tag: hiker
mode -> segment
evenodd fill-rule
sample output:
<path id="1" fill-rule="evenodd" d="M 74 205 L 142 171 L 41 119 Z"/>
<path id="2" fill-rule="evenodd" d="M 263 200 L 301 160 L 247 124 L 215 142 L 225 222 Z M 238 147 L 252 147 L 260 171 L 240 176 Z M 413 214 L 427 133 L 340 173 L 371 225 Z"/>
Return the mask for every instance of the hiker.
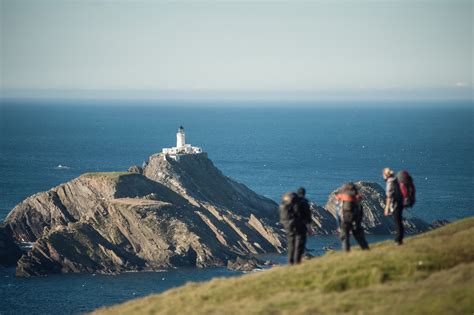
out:
<path id="1" fill-rule="evenodd" d="M 403 243 L 404 231 L 402 214 L 403 210 L 403 198 L 398 181 L 394 174 L 393 170 L 387 167 L 383 169 L 383 177 L 386 182 L 386 202 L 384 212 L 384 216 L 393 215 L 396 231 L 395 243 L 398 245 L 402 245 Z"/>
<path id="2" fill-rule="evenodd" d="M 298 211 L 297 212 L 301 215 L 301 219 L 304 224 L 306 228 L 306 234 L 304 235 L 313 235 L 314 232 L 311 225 L 312 221 L 311 210 L 310 211 L 309 201 L 305 198 L 306 191 L 304 187 L 300 187 L 297 191 L 297 195 L 299 199 L 298 207 Z"/>
<path id="3" fill-rule="evenodd" d="M 362 200 L 362 196 L 358 192 L 356 186 L 352 183 L 346 183 L 336 194 L 337 205 L 336 208 L 336 217 L 339 227 L 340 237 L 342 245 L 342 249 L 347 252 L 350 252 L 350 231 L 358 243 L 363 250 L 368 250 L 369 248 L 368 244 L 365 238 L 364 231 L 362 227 L 363 210 L 360 201 Z"/>
<path id="4" fill-rule="evenodd" d="M 282 201 L 280 205 L 280 221 L 286 231 L 287 237 L 288 265 L 296 264 L 300 263 L 305 249 L 306 240 L 306 236 L 308 232 L 308 226 L 311 222 L 311 216 L 309 204 L 305 197 L 305 188 L 299 188 L 297 193 L 291 192 L 287 193 L 282 196 Z"/>

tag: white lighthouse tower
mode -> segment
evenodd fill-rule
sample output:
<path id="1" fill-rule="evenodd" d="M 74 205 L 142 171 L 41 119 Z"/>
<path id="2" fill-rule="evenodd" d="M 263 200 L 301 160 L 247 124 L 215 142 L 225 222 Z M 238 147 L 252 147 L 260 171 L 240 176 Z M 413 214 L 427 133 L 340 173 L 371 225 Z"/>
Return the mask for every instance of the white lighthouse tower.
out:
<path id="1" fill-rule="evenodd" d="M 177 139 L 177 143 L 176 147 L 178 148 L 182 148 L 185 147 L 185 134 L 183 126 L 180 126 L 176 135 Z"/>
<path id="2" fill-rule="evenodd" d="M 176 147 L 168 148 L 163 148 L 162 152 L 165 160 L 169 157 L 179 162 L 180 155 L 199 154 L 203 153 L 202 148 L 198 147 L 194 147 L 190 144 L 185 144 L 185 134 L 183 126 L 180 126 L 176 135 Z"/>

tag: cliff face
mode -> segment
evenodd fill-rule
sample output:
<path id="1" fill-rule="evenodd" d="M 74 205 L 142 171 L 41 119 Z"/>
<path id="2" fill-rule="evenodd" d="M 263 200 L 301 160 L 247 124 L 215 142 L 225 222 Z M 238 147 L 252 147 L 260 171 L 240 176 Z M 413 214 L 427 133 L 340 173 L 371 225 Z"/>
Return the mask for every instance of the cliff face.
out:
<path id="1" fill-rule="evenodd" d="M 145 176 L 168 187 L 185 198 L 191 204 L 203 210 L 198 213 L 203 221 L 209 225 L 221 243 L 243 253 L 256 253 L 279 250 L 283 247 L 280 238 L 281 233 L 276 226 L 278 219 L 278 205 L 273 201 L 257 194 L 244 185 L 224 176 L 220 170 L 216 168 L 206 153 L 181 156 L 180 161 L 164 160 L 162 153 L 151 156 L 143 171 Z"/>
<path id="2" fill-rule="evenodd" d="M 171 159 L 165 160 L 162 154 L 156 154 L 151 156 L 144 169 L 143 174 L 152 180 L 163 184 L 181 195 L 187 199 L 193 204 L 204 206 L 210 205 L 218 207 L 221 210 L 235 212 L 245 216 L 255 215 L 262 216 L 274 219 L 278 219 L 278 212 L 274 210 L 278 205 L 273 201 L 257 194 L 242 184 L 235 181 L 228 177 L 224 176 L 220 170 L 216 168 L 210 159 L 208 159 L 206 153 L 190 155 L 181 156 L 179 162 Z"/>
<path id="3" fill-rule="evenodd" d="M 281 235 L 274 218 L 278 206 L 273 201 L 257 195 L 246 187 L 222 175 L 204 154 L 183 157 L 180 161 L 165 161 L 162 155 L 153 155 L 144 171 L 145 176 L 137 173 L 100 173 L 86 174 L 43 193 L 33 195 L 14 208 L 5 221 L 7 228 L 11 230 L 13 238 L 19 242 L 35 242 L 33 248 L 18 261 L 17 275 L 22 276 L 38 275 L 50 273 L 85 272 L 103 272 L 110 273 L 131 270 L 151 270 L 176 266 L 194 266 L 203 267 L 224 265 L 230 260 L 253 253 L 278 252 L 282 250 Z M 226 194 L 221 197 L 219 190 Z"/>
<path id="4" fill-rule="evenodd" d="M 58 226 L 66 226 L 70 223 L 77 222 L 83 217 L 95 211 L 102 211 L 105 205 L 103 201 L 121 197 L 123 191 L 129 188 L 134 189 L 127 194 L 131 195 L 139 195 L 145 192 L 134 177 L 122 177 L 125 173 L 95 173 L 93 174 L 86 174 L 69 182 L 58 186 L 46 192 L 38 193 L 29 197 L 18 205 L 10 212 L 5 221 L 6 225 L 12 230 L 13 236 L 17 241 L 24 242 L 33 242 L 45 234 L 50 228 Z M 150 193 L 152 188 L 148 189 Z"/>
<path id="5" fill-rule="evenodd" d="M 376 183 L 364 182 L 356 182 L 356 186 L 359 192 L 363 197 L 362 203 L 364 216 L 362 224 L 366 233 L 371 234 L 390 234 L 395 232 L 395 225 L 391 216 L 384 216 L 384 209 L 386 196 L 383 188 Z M 330 194 L 327 202 L 324 208 L 315 206 L 318 219 L 313 218 L 313 221 L 317 222 L 316 234 L 334 234 L 337 228 L 337 224 L 335 219 L 336 213 L 336 208 L 335 197 L 337 189 Z M 417 233 L 426 231 L 430 229 L 431 225 L 419 218 L 409 215 L 405 210 L 405 218 L 403 222 L 407 233 Z M 320 224 L 319 222 L 325 223 Z"/>

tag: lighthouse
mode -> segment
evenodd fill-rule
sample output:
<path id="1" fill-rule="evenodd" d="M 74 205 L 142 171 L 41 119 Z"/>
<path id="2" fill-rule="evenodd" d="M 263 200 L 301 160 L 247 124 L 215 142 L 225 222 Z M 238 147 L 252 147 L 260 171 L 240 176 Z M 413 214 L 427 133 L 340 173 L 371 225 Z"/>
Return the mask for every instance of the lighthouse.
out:
<path id="1" fill-rule="evenodd" d="M 162 149 L 163 156 L 165 160 L 169 157 L 175 160 L 175 161 L 179 161 L 181 155 L 198 154 L 204 153 L 203 152 L 201 147 L 195 147 L 190 144 L 186 144 L 185 139 L 185 134 L 183 126 L 180 126 L 176 134 L 176 147 L 166 148 Z"/>
<path id="2" fill-rule="evenodd" d="M 183 126 L 180 126 L 176 135 L 177 139 L 177 143 L 176 147 L 178 148 L 182 148 L 185 147 L 185 134 Z"/>

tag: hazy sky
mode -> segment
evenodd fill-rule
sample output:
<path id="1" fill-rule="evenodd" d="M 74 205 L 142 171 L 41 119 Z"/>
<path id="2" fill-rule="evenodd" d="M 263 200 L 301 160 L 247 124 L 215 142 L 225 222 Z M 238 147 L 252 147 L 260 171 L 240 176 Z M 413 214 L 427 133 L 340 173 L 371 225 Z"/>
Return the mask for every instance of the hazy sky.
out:
<path id="1" fill-rule="evenodd" d="M 349 94 L 419 93 L 439 97 L 469 97 L 473 87 L 473 1 L 311 1 L 263 2 L 131 1 L 37 1 L 1 0 L 1 84 L 4 95 L 30 93 L 35 90 L 72 91 L 90 90 L 112 94 L 118 91 L 125 95 L 145 90 L 151 95 L 190 93 L 246 93 L 333 94 L 344 93 Z"/>

